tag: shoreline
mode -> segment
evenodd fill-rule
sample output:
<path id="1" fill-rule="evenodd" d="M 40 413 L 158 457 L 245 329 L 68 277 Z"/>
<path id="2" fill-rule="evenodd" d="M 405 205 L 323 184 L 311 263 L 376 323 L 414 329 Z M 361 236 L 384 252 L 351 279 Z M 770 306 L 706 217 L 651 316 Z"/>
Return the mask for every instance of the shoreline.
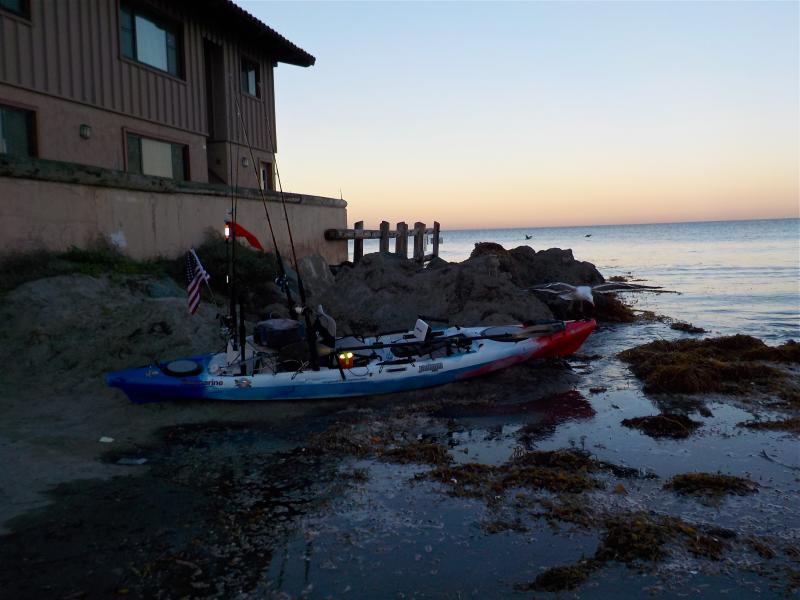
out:
<path id="1" fill-rule="evenodd" d="M 73 375 L 53 386 L 18 369 L 0 432 L 5 453 L 14 457 L 0 473 L 5 501 L 1 518 L 15 515 L 0 535 L 0 546 L 23 558 L 33 552 L 62 561 L 70 570 L 31 569 L 20 562 L 13 582 L 4 570 L 0 582 L 13 585 L 19 598 L 36 597 L 41 582 L 62 595 L 84 592 L 84 597 L 102 597 L 124 590 L 146 596 L 160 589 L 220 598 L 245 584 L 252 592 L 299 595 L 308 584 L 292 562 L 281 580 L 275 562 L 284 550 L 297 557 L 313 530 L 318 549 L 311 559 L 317 589 L 336 593 L 357 575 L 352 565 L 374 562 L 382 534 L 402 548 L 402 539 L 419 540 L 400 580 L 387 565 L 373 568 L 387 580 L 376 585 L 429 591 L 449 589 L 431 573 L 458 564 L 460 545 L 450 540 L 470 539 L 475 548 L 462 556 L 470 565 L 495 546 L 518 553 L 530 552 L 527 536 L 545 536 L 556 550 L 552 558 L 531 556 L 538 569 L 512 561 L 505 566 L 488 559 L 489 581 L 502 580 L 502 597 L 518 594 L 514 585 L 533 585 L 545 569 L 573 565 L 576 550 L 592 556 L 598 539 L 613 530 L 613 519 L 645 509 L 679 515 L 708 537 L 717 528 L 734 532 L 713 549 L 741 570 L 742 560 L 764 560 L 758 581 L 784 589 L 791 584 L 792 559 L 783 550 L 800 545 L 800 532 L 790 526 L 794 514 L 765 513 L 764 502 L 781 503 L 799 490 L 792 468 L 793 434 L 742 428 L 736 424 L 758 416 L 774 419 L 778 412 L 757 403 L 743 404 L 723 395 L 649 397 L 616 352 L 656 337 L 693 338 L 658 321 L 639 321 L 628 324 L 603 324 L 577 356 L 566 361 L 518 366 L 484 379 L 409 393 L 359 400 L 289 403 L 213 403 L 131 405 L 119 393 Z M 215 323 L 212 309 L 206 305 L 187 329 L 183 297 L 149 297 L 146 286 L 65 275 L 68 279 L 27 284 L 26 292 L 6 295 L 1 306 L 23 306 L 43 321 L 27 325 L 27 338 L 59 348 L 102 348 L 113 364 L 146 359 L 136 352 L 186 351 L 211 342 L 199 332 Z M 525 487 L 488 504 L 450 495 L 447 484 L 426 479 L 433 468 L 414 454 L 395 463 L 388 452 L 411 450 L 420 439 L 438 448 L 435 461 L 450 456 L 456 468 L 474 462 L 505 470 L 516 454 L 577 449 L 596 460 L 645 473 L 644 479 L 590 474 L 602 487 L 564 497 Z M 661 488 L 673 476 L 694 468 L 712 473 L 723 467 L 760 485 L 756 495 L 715 499 L 729 514 Z M 620 423 L 666 409 L 684 414 L 702 425 L 684 440 L 656 439 Z M 692 555 L 688 540 L 665 533 L 664 555 L 687 561 L 717 590 L 733 583 L 718 571 L 717 559 Z M 74 346 L 58 340 L 59 329 L 49 323 L 86 332 L 73 313 L 79 301 L 96 302 L 88 287 L 101 296 L 109 314 L 96 305 L 86 322 L 101 319 L 103 341 L 86 336 Z M 423 517 L 437 523 L 449 510 L 460 516 L 442 540 L 385 511 L 397 501 L 396 511 L 417 505 Z M 81 547 L 124 538 L 128 543 L 83 565 L 73 559 Z M 609 577 L 624 587 L 630 579 L 613 574 L 619 561 L 613 559 L 585 575 L 603 588 Z M 650 565 L 636 587 L 666 584 L 658 561 Z M 169 322 L 171 334 L 130 335 L 148 321 Z M 70 366 L 51 356 L 52 374 L 97 367 L 91 360 Z M 774 558 L 764 559 L 745 542 L 753 536 L 774 550 Z M 588 512 L 583 524 L 571 521 L 565 508 Z M 332 526 L 355 535 L 355 547 L 343 542 Z M 109 562 L 133 567 L 97 575 Z M 42 285 L 63 300 L 57 308 L 41 291 Z M 144 465 L 116 465 L 119 458 L 147 459 Z M 69 540 L 48 545 L 46 531 Z M 350 553 L 359 559 L 350 566 L 337 559 Z M 742 515 L 751 515 L 751 525 L 737 524 Z M 228 531 L 228 516 L 240 525 Z M 109 445 L 97 441 L 104 436 L 115 438 Z"/>

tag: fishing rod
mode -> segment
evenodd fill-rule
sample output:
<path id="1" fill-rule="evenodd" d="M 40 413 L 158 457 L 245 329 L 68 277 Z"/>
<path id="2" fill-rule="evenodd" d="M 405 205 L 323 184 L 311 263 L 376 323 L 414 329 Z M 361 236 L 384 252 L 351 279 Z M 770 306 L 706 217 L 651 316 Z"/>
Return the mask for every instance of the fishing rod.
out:
<path id="1" fill-rule="evenodd" d="M 299 311 L 293 300 L 289 288 L 287 274 L 279 250 L 277 240 L 268 210 L 264 189 L 266 182 L 262 182 L 259 186 L 260 197 L 264 208 L 269 230 L 275 247 L 276 259 L 278 263 L 282 286 L 287 296 L 288 306 L 291 314 L 295 316 L 301 313 L 304 318 L 306 330 L 306 336 L 313 370 L 319 370 L 319 359 L 308 307 L 307 306 L 307 298 L 301 276 L 294 245 L 292 231 L 286 207 L 284 193 L 280 185 L 280 196 L 286 220 L 295 271 L 296 272 L 301 304 Z M 243 137 L 249 152 L 251 161 L 257 181 L 260 177 L 257 164 L 251 143 L 250 143 L 240 106 L 235 94 L 233 98 L 235 103 Z M 271 128 L 267 119 L 268 142 L 273 149 Z M 273 160 L 277 170 L 277 162 L 273 154 Z"/>

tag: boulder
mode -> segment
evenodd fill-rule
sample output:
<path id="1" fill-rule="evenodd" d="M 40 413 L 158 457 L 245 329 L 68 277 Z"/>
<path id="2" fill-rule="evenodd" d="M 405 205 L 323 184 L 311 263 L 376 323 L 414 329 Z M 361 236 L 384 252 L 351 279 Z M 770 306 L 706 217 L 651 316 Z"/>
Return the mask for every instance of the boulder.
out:
<path id="1" fill-rule="evenodd" d="M 461 263 L 438 262 L 433 268 L 422 268 L 414 262 L 394 255 L 376 253 L 364 256 L 362 260 L 351 268 L 338 270 L 334 286 L 329 287 L 323 304 L 327 312 L 336 318 L 340 332 L 365 334 L 388 330 L 406 329 L 411 327 L 419 315 L 446 319 L 451 324 L 467 326 L 516 323 L 531 319 L 552 319 L 552 313 L 543 303 L 517 286 L 509 273 L 503 270 L 500 258 L 494 254 L 473 257 Z"/>
<path id="2" fill-rule="evenodd" d="M 539 284 L 554 282 L 562 282 L 574 285 L 592 285 L 604 282 L 604 278 L 592 263 L 575 260 L 571 249 L 552 248 L 537 252 L 529 246 L 522 246 L 508 250 L 495 243 L 477 243 L 470 257 L 492 255 L 498 258 L 501 270 L 510 274 L 513 282 L 523 288 Z"/>

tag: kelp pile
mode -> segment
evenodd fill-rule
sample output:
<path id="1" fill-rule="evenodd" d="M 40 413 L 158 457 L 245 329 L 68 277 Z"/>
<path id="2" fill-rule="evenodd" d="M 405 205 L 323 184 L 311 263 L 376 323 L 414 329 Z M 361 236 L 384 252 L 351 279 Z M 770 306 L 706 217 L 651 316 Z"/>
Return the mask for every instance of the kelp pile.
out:
<path id="1" fill-rule="evenodd" d="M 626 427 L 639 429 L 648 436 L 656 438 L 665 438 L 680 439 L 689 437 L 702 423 L 691 419 L 685 415 L 669 413 L 663 413 L 658 415 L 632 418 L 623 420 L 621 424 Z"/>
<path id="2" fill-rule="evenodd" d="M 603 483 L 590 475 L 602 471 L 625 477 L 638 475 L 637 471 L 595 459 L 585 452 L 575 449 L 550 451 L 533 451 L 525 452 L 498 466 L 475 463 L 456 465 L 442 465 L 420 476 L 448 485 L 452 495 L 493 499 L 510 489 L 521 488 L 545 490 L 556 493 L 575 494 L 603 487 Z"/>
<path id="3" fill-rule="evenodd" d="M 664 489 L 670 489 L 681 495 L 686 495 L 720 497 L 728 494 L 739 495 L 745 495 L 758 492 L 758 484 L 746 478 L 730 475 L 695 472 L 676 475 L 664 485 Z"/>
<path id="4" fill-rule="evenodd" d="M 688 394 L 715 393 L 745 395 L 756 390 L 774 393 L 791 402 L 797 398 L 798 390 L 786 370 L 774 363 L 791 364 L 800 364 L 800 344 L 790 341 L 780 346 L 772 347 L 751 336 L 736 335 L 727 337 L 699 340 L 656 341 L 621 352 L 619 358 L 630 365 L 632 372 L 644 382 L 644 391 L 650 393 L 683 393 Z"/>

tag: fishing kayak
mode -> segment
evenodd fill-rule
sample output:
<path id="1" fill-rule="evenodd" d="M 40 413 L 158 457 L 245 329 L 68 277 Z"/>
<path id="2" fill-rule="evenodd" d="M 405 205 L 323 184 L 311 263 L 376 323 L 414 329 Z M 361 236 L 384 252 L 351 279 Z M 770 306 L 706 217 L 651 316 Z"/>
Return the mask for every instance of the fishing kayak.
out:
<path id="1" fill-rule="evenodd" d="M 563 357 L 576 351 L 596 327 L 595 320 L 561 322 L 547 327 L 527 327 L 523 325 L 442 329 L 424 341 L 415 339 L 414 332 L 397 332 L 362 338 L 349 337 L 336 340 L 331 362 L 315 371 L 303 362 L 282 361 L 280 356 L 256 345 L 248 338 L 249 349 L 245 361 L 234 365 L 230 351 L 197 356 L 109 373 L 106 378 L 108 385 L 122 390 L 135 403 L 169 400 L 257 401 L 343 398 L 393 393 L 431 387 L 480 376 L 533 359 Z"/>

